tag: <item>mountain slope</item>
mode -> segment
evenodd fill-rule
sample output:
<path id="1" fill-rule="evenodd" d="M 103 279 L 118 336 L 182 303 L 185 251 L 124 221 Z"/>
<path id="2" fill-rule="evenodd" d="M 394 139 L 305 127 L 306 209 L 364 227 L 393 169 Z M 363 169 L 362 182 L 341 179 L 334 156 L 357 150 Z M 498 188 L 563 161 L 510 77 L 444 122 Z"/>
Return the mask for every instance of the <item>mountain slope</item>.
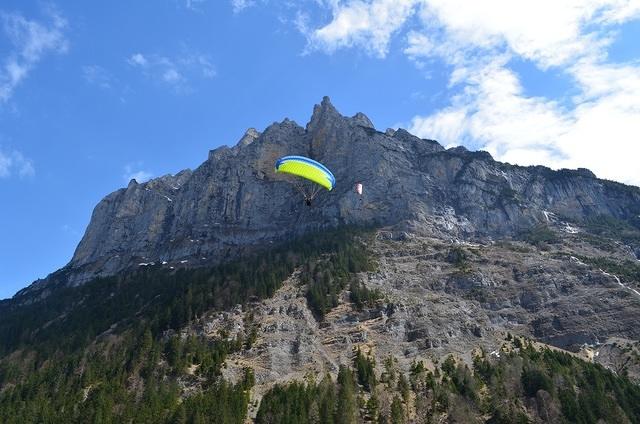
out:
<path id="1" fill-rule="evenodd" d="M 139 184 L 135 182 L 101 200 L 70 264 L 0 304 L 0 422 L 226 422 L 432 422 L 640 422 L 640 331 L 636 324 L 640 319 L 640 189 L 595 178 L 590 172 L 514 166 L 494 161 L 487 153 L 444 148 L 434 141 L 419 139 L 402 130 L 379 133 L 364 114 L 342 117 L 325 97 L 304 129 L 288 119 L 259 133 L 250 129 L 235 147 L 216 149 L 199 168 Z M 304 154 L 324 162 L 337 176 L 336 190 L 322 193 L 309 208 L 294 188 L 272 170 L 276 158 L 286 154 Z M 362 199 L 352 190 L 355 180 L 365 183 Z"/>
<path id="2" fill-rule="evenodd" d="M 549 212 L 572 222 L 603 215 L 638 224 L 640 220 L 640 189 L 598 179 L 588 170 L 569 170 L 553 171 L 543 167 L 520 167 L 496 162 L 486 152 L 470 152 L 462 147 L 446 150 L 435 141 L 422 140 L 402 130 L 379 133 L 362 113 L 349 118 L 339 114 L 327 97 L 315 107 L 310 122 L 303 128 L 288 119 L 270 126 L 261 133 L 250 129 L 234 148 L 222 147 L 214 150 L 200 167 L 139 184 L 133 179 L 128 186 L 107 196 L 96 206 L 90 223 L 70 263 L 63 270 L 64 282 L 76 284 L 151 262 L 167 262 L 167 266 L 198 266 L 236 255 L 249 246 L 302 234 L 315 229 L 350 224 L 402 225 L 413 232 L 445 234 L 455 237 L 501 237 L 515 234 L 549 220 Z M 311 156 L 327 165 L 336 176 L 337 184 L 333 192 L 320 194 L 313 208 L 305 208 L 297 191 L 272 170 L 276 159 L 287 154 Z M 364 182 L 365 191 L 361 200 L 353 191 L 355 181 Z"/>
<path id="3" fill-rule="evenodd" d="M 376 416 L 396 422 L 452 422 L 497 419 L 493 422 L 593 422 L 639 422 L 640 389 L 626 377 L 638 378 L 640 369 L 637 321 L 640 316 L 640 298 L 630 289 L 639 283 L 625 276 L 623 288 L 613 275 L 585 262 L 603 253 L 577 233 L 565 240 L 472 244 L 385 230 L 341 231 L 313 234 L 307 238 L 213 268 L 166 271 L 161 266 L 147 267 L 116 277 L 94 280 L 78 287 L 57 290 L 32 305 L 16 304 L 2 312 L 0 323 L 0 418 L 5 422 L 112 422 L 243 422 L 246 416 L 265 422 L 288 411 L 277 406 L 291 402 L 303 411 L 307 401 L 292 384 L 333 384 L 337 377 L 336 395 L 343 393 L 345 402 L 325 405 L 332 420 L 342 411 L 350 411 L 346 423 L 358 416 L 369 422 Z M 598 362 L 601 353 L 612 372 L 541 344 L 522 341 L 521 336 L 546 341 L 579 353 L 579 357 Z M 625 257 L 625 250 L 619 248 L 609 258 Z M 548 228 L 552 234 L 564 234 L 561 226 Z M 619 271 L 638 269 L 620 262 Z M 286 386 L 284 393 L 279 392 L 276 383 Z"/>

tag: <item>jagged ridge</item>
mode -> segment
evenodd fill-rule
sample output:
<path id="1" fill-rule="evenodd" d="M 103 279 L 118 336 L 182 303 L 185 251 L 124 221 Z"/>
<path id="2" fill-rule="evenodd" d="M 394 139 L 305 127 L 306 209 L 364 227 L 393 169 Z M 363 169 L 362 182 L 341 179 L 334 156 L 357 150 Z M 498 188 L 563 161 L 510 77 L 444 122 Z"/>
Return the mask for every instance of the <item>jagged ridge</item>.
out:
<path id="1" fill-rule="evenodd" d="M 96 206 L 89 225 L 69 264 L 55 278 L 39 282 L 36 287 L 55 279 L 60 283 L 80 284 L 97 276 L 113 275 L 125 269 L 151 263 L 163 263 L 167 266 L 197 266 L 230 258 L 253 245 L 263 244 L 320 228 L 349 224 L 397 225 L 413 232 L 459 237 L 500 237 L 512 235 L 549 220 L 549 213 L 576 222 L 590 216 L 607 215 L 624 220 L 638 220 L 640 213 L 640 189 L 598 179 L 589 170 L 569 170 L 553 171 L 544 167 L 522 167 L 496 162 L 487 152 L 471 152 L 462 147 L 445 150 L 437 141 L 420 139 L 403 130 L 379 132 L 364 114 L 359 113 L 350 118 L 341 115 L 326 96 L 315 108 L 306 129 L 288 119 L 271 125 L 261 133 L 251 127 L 234 147 L 223 146 L 210 152 L 207 160 L 194 171 L 187 170 L 139 184 L 133 179 L 127 187 L 110 194 Z M 286 154 L 301 154 L 320 160 L 333 170 L 338 182 L 334 192 L 321 194 L 313 208 L 305 208 L 295 189 L 272 170 L 275 159 Z M 361 199 L 352 191 L 354 181 L 364 181 L 365 193 Z"/>

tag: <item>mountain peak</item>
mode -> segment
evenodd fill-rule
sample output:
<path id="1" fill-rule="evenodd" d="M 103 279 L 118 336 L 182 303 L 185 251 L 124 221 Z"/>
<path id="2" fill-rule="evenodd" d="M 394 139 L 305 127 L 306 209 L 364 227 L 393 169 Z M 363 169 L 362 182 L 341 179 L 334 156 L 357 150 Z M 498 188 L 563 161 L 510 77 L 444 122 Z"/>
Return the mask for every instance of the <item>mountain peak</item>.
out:
<path id="1" fill-rule="evenodd" d="M 260 132 L 255 129 L 256 128 L 250 127 L 252 128 L 248 128 L 242 138 L 238 141 L 237 145 L 241 147 L 247 146 L 248 145 L 255 141 L 261 134 Z"/>
<path id="2" fill-rule="evenodd" d="M 375 128 L 373 124 L 369 118 L 363 113 L 361 112 L 357 112 L 351 119 L 358 125 L 369 128 Z"/>
<path id="3" fill-rule="evenodd" d="M 321 103 L 321 106 L 333 107 L 333 106 L 329 97 L 330 96 L 323 96 Z"/>
<path id="4" fill-rule="evenodd" d="M 311 119 L 307 125 L 307 131 L 313 132 L 317 127 L 323 126 L 322 124 L 333 121 L 337 119 L 342 118 L 342 116 L 333 105 L 330 100 L 329 96 L 324 96 L 320 104 L 316 104 L 314 107 L 313 112 Z"/>
<path id="5" fill-rule="evenodd" d="M 313 132 L 318 128 L 326 126 L 325 124 L 329 123 L 330 124 L 339 119 L 346 119 L 334 106 L 328 96 L 324 96 L 320 104 L 316 104 L 314 107 L 312 116 L 310 121 L 307 125 L 307 131 Z M 375 128 L 370 119 L 363 112 L 357 112 L 355 115 L 348 119 L 353 123 L 360 126 L 368 128 Z"/>

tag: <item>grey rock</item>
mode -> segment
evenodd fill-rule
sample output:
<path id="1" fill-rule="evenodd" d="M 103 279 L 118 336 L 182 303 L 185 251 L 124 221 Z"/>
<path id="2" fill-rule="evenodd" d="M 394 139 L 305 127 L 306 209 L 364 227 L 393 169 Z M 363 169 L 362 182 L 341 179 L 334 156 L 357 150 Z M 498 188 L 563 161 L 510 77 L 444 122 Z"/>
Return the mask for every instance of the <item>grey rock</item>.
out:
<path id="1" fill-rule="evenodd" d="M 193 171 L 187 170 L 141 183 L 132 180 L 127 187 L 108 194 L 94 209 L 90 223 L 70 262 L 58 275 L 57 283 L 80 284 L 98 276 L 110 275 L 151 262 L 174 266 L 198 266 L 227 259 L 253 247 L 319 229 L 346 224 L 375 224 L 393 226 L 398 230 L 389 237 L 405 237 L 409 234 L 432 235 L 450 239 L 493 238 L 511 236 L 557 216 L 576 222 L 602 213 L 626 221 L 640 215 L 640 189 L 596 178 L 589 170 L 551 170 L 542 166 L 522 167 L 496 162 L 487 152 L 473 152 L 461 147 L 446 150 L 435 141 L 421 139 L 404 130 L 378 132 L 364 114 L 359 113 L 350 118 L 341 115 L 326 96 L 315 108 L 306 128 L 288 119 L 271 125 L 262 132 L 250 128 L 233 148 L 224 146 L 211 151 L 206 161 Z M 290 177 L 274 173 L 276 159 L 287 154 L 305 155 L 325 163 L 334 173 L 338 184 L 332 192 L 321 192 L 311 207 L 306 207 L 296 189 L 287 182 Z M 364 183 L 364 193 L 361 198 L 352 190 L 356 180 Z M 525 303 L 534 307 L 536 300 L 524 298 Z"/>

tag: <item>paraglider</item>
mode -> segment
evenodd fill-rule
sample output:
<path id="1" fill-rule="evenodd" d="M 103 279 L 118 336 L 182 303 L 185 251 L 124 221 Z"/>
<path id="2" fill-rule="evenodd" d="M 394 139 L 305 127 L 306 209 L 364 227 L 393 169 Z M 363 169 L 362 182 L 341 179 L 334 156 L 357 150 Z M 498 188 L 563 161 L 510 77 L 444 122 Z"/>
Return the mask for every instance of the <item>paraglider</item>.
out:
<path id="1" fill-rule="evenodd" d="M 354 188 L 356 193 L 361 196 L 363 192 L 363 187 L 362 183 L 358 181 L 355 185 Z"/>
<path id="2" fill-rule="evenodd" d="M 334 176 L 328 168 L 315 160 L 302 156 L 284 156 L 276 161 L 275 167 L 275 171 L 281 173 L 286 173 L 296 177 L 290 182 L 303 194 L 306 206 L 311 206 L 311 203 L 322 187 L 330 191 L 334 188 L 336 181 Z M 310 189 L 305 181 L 313 183 Z"/>

